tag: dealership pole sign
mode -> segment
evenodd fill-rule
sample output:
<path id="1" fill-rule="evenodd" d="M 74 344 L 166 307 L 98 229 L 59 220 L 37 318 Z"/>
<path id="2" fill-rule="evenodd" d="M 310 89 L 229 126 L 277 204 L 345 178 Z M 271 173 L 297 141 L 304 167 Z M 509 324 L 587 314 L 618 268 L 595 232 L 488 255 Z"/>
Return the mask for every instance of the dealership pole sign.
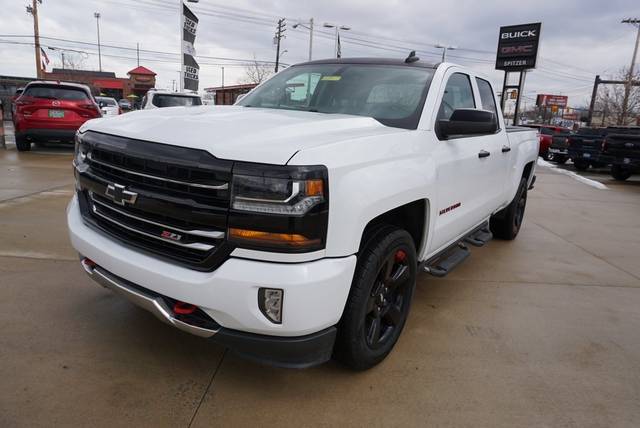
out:
<path id="1" fill-rule="evenodd" d="M 521 71 L 535 68 L 536 64 L 541 28 L 541 23 L 532 23 L 528 24 L 516 25 L 500 27 L 496 64 L 495 68 L 499 70 L 509 71 Z"/>
<path id="2" fill-rule="evenodd" d="M 198 19 L 195 15 L 186 5 L 182 4 L 183 9 L 182 18 L 182 70 L 183 88 L 187 90 L 197 91 L 199 80 L 199 66 L 195 59 L 195 50 L 194 45 L 196 34 Z"/>

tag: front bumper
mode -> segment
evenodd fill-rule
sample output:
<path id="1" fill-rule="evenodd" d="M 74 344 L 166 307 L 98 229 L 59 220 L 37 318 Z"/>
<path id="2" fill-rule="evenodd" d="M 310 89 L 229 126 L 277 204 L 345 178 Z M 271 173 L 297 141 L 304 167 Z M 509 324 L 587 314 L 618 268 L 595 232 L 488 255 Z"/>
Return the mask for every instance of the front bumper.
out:
<path id="1" fill-rule="evenodd" d="M 302 368 L 317 365 L 328 361 L 331 357 L 337 331 L 335 325 L 313 334 L 297 337 L 279 337 L 253 334 L 224 328 L 212 321 L 197 324 L 183 319 L 171 309 L 170 299 L 136 285 L 116 276 L 97 265 L 89 264 L 86 258 L 81 258 L 81 264 L 89 276 L 104 287 L 126 298 L 135 304 L 149 311 L 162 321 L 188 333 L 213 340 L 245 358 L 262 363 L 283 367 Z"/>
<path id="2" fill-rule="evenodd" d="M 124 245 L 87 226 L 82 220 L 76 196 L 67 208 L 67 218 L 71 243 L 77 251 L 111 274 L 159 295 L 198 306 L 225 331 L 229 330 L 258 335 L 266 335 L 277 341 L 292 338 L 299 341 L 301 336 L 313 335 L 335 326 L 340 319 L 347 299 L 356 264 L 356 255 L 339 258 L 331 258 L 299 263 L 277 263 L 243 259 L 231 257 L 213 272 L 200 272 L 163 261 Z M 284 289 L 282 324 L 274 324 L 263 315 L 258 306 L 258 291 L 260 287 Z"/>

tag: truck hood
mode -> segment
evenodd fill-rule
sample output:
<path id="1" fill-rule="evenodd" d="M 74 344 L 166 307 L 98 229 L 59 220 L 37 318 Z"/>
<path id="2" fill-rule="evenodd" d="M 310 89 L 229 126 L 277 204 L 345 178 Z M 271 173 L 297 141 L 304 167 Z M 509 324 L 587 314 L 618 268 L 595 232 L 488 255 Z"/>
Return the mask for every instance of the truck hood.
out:
<path id="1" fill-rule="evenodd" d="M 285 164 L 297 152 L 305 149 L 352 139 L 378 135 L 405 132 L 405 129 L 387 127 L 372 118 L 347 115 L 272 109 L 263 109 L 234 106 L 203 106 L 199 107 L 179 107 L 137 111 L 114 117 L 91 120 L 81 127 L 80 132 L 91 131 L 160 143 L 206 150 L 216 157 L 222 159 L 275 164 Z"/>

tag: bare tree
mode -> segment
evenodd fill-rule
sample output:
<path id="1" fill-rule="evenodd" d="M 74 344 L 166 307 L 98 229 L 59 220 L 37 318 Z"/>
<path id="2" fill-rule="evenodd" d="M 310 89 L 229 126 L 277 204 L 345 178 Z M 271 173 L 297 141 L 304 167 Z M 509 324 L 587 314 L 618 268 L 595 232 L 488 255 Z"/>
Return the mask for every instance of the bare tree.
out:
<path id="1" fill-rule="evenodd" d="M 636 123 L 636 119 L 640 114 L 640 86 L 632 86 L 629 97 L 627 115 L 623 124 L 622 111 L 622 107 L 625 89 L 624 85 L 618 84 L 606 84 L 600 86 L 596 100 L 595 107 L 595 111 L 601 111 L 603 116 L 602 124 L 608 124 L 631 125 Z M 626 81 L 628 77 L 628 69 L 622 68 L 616 75 L 613 80 Z M 636 72 L 633 81 L 640 80 L 640 72 Z"/>
<path id="2" fill-rule="evenodd" d="M 241 79 L 243 83 L 254 84 L 259 84 L 268 79 L 273 73 L 272 66 L 268 64 L 259 62 L 256 60 L 254 55 L 254 60 L 250 63 L 245 66 L 245 76 Z"/>

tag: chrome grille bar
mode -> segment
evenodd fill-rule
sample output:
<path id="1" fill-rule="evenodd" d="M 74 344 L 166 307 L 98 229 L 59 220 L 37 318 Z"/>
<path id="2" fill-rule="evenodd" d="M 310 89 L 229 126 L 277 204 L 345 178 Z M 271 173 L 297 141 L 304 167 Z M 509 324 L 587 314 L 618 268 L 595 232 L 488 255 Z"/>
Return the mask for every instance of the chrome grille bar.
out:
<path id="1" fill-rule="evenodd" d="M 114 219 L 103 213 L 98 209 L 97 205 L 93 204 L 92 209 L 93 213 L 99 217 L 120 227 L 135 233 L 155 239 L 161 241 L 182 247 L 202 251 L 209 251 L 216 247 L 208 244 L 198 243 L 190 243 L 186 244 L 171 240 L 139 230 Z"/>
<path id="2" fill-rule="evenodd" d="M 104 207 L 117 213 L 134 219 L 143 222 L 164 228 L 169 229 L 186 234 L 191 235 L 214 239 L 221 239 L 225 237 L 225 232 L 219 231 L 191 230 L 187 230 L 157 222 L 141 217 L 129 213 L 120 209 L 110 206 L 107 204 L 96 199 L 93 192 L 89 192 L 92 201 Z"/>
<path id="3" fill-rule="evenodd" d="M 219 185 L 209 185 L 201 184 L 166 178 L 148 174 L 142 173 L 124 168 L 113 165 L 105 162 L 96 160 L 91 155 L 90 151 L 88 157 L 90 161 L 90 164 L 93 163 L 117 170 L 122 172 L 156 180 L 177 184 L 194 187 L 215 190 L 227 190 L 229 185 L 230 184 L 226 183 Z"/>

